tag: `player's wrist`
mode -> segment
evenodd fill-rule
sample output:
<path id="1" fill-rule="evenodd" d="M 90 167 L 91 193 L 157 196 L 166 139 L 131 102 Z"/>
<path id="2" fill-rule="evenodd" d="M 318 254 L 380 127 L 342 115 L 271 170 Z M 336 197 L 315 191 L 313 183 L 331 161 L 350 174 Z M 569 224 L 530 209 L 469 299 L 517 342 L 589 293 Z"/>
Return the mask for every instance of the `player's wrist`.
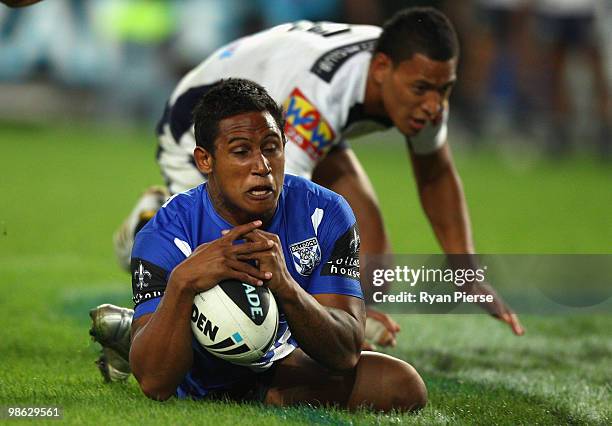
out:
<path id="1" fill-rule="evenodd" d="M 286 303 L 290 303 L 298 299 L 298 291 L 300 287 L 293 279 L 290 275 L 289 277 L 283 277 L 283 279 L 279 280 L 276 285 L 268 285 L 268 287 L 277 299 L 281 300 Z"/>
<path id="2" fill-rule="evenodd" d="M 168 284 L 168 288 L 173 288 L 177 293 L 181 297 L 188 297 L 193 298 L 199 291 L 195 289 L 195 279 L 188 277 L 183 275 L 179 270 L 175 269 L 172 272 L 169 278 Z"/>

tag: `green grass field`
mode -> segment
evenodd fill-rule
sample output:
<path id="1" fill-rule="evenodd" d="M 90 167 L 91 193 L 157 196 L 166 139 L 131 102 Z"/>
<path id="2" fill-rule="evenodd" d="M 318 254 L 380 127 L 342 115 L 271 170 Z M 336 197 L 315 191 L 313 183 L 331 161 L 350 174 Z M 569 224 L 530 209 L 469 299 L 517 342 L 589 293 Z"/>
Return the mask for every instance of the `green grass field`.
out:
<path id="1" fill-rule="evenodd" d="M 154 138 L 146 131 L 111 130 L 87 125 L 29 126 L 0 123 L 0 198 L 0 406 L 62 406 L 68 423 L 251 424 L 607 424 L 612 423 L 612 316 L 522 317 L 528 334 L 515 338 L 505 326 L 485 316 L 397 316 L 403 328 L 398 347 L 388 352 L 412 363 L 422 374 L 429 388 L 430 405 L 418 415 L 381 415 L 369 412 L 349 413 L 305 407 L 278 410 L 259 406 L 171 400 L 163 404 L 146 400 L 132 377 L 127 384 L 104 384 L 93 363 L 98 349 L 88 338 L 88 309 L 102 302 L 130 305 L 129 277 L 116 266 L 110 236 L 146 185 L 161 182 L 154 160 Z M 456 157 L 470 204 L 478 250 L 488 253 L 608 253 L 612 251 L 612 169 L 585 158 L 556 163 L 530 158 L 507 159 L 492 151 L 472 153 L 457 147 Z M 430 253 L 439 251 L 420 211 L 404 149 L 393 136 L 382 135 L 383 144 L 364 141 L 353 145 L 370 173 L 379 194 L 396 253 Z"/>

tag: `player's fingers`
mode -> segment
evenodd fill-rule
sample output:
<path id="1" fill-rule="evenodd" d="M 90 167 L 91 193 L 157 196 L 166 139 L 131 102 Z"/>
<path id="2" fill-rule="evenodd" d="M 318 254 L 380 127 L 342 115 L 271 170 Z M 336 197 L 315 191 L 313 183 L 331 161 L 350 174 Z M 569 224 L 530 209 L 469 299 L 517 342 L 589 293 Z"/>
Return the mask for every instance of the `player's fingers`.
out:
<path id="1" fill-rule="evenodd" d="M 377 343 L 384 347 L 393 346 L 395 346 L 396 342 L 396 340 L 393 333 L 387 330 L 383 334 L 378 340 L 376 343 Z"/>
<path id="2" fill-rule="evenodd" d="M 273 246 L 273 242 L 270 240 L 262 240 L 264 241 L 248 242 L 234 245 L 230 248 L 230 252 L 235 255 L 239 255 L 268 250 Z"/>
<path id="3" fill-rule="evenodd" d="M 367 309 L 367 316 L 372 318 L 382 323 L 385 328 L 390 332 L 394 334 L 400 331 L 399 324 L 395 321 L 388 315 L 382 312 L 372 309 Z"/>
<path id="4" fill-rule="evenodd" d="M 256 234 L 265 238 L 271 239 L 276 241 L 280 241 L 278 235 L 261 229 L 257 229 L 252 233 L 256 233 Z"/>
<path id="5" fill-rule="evenodd" d="M 222 238 L 230 242 L 232 242 L 238 239 L 244 235 L 252 231 L 262 225 L 262 220 L 257 220 L 245 224 L 239 225 L 233 228 L 227 232 L 222 231 L 223 236 Z"/>
<path id="6" fill-rule="evenodd" d="M 227 265 L 234 270 L 246 273 L 260 280 L 267 280 L 271 278 L 271 273 L 267 272 L 261 271 L 253 266 L 245 262 L 237 260 L 235 261 L 227 261 Z"/>
<path id="7" fill-rule="evenodd" d="M 262 251 L 258 252 L 253 251 L 248 253 L 238 254 L 236 257 L 237 260 L 245 262 L 248 261 L 256 261 L 258 264 L 261 260 L 261 255 Z"/>
<path id="8" fill-rule="evenodd" d="M 376 346 L 366 341 L 364 341 L 362 345 L 362 351 L 374 351 L 376 350 Z"/>
<path id="9" fill-rule="evenodd" d="M 518 336 L 522 336 L 525 332 L 525 331 L 520 322 L 518 319 L 517 315 L 513 313 L 509 314 L 507 314 L 509 318 L 508 324 L 509 323 L 511 327 L 513 332 Z"/>
<path id="10" fill-rule="evenodd" d="M 394 334 L 400 331 L 400 327 L 399 325 L 394 319 L 387 315 L 385 315 L 388 320 L 388 330 L 393 332 Z"/>
<path id="11" fill-rule="evenodd" d="M 249 284 L 255 286 L 263 286 L 263 281 L 245 272 L 237 270 L 232 269 L 226 273 L 228 277 L 239 281 L 243 283 Z"/>
<path id="12" fill-rule="evenodd" d="M 263 233 L 260 229 L 255 229 L 250 232 L 243 234 L 242 236 L 245 240 L 254 242 L 257 241 L 261 241 L 270 240 Z"/>
<path id="13" fill-rule="evenodd" d="M 282 247 L 279 237 L 276 234 L 264 231 L 260 229 L 255 229 L 255 230 L 243 236 L 245 240 L 252 241 L 260 241 L 269 240 L 273 242 L 273 244 L 278 246 L 279 248 Z"/>

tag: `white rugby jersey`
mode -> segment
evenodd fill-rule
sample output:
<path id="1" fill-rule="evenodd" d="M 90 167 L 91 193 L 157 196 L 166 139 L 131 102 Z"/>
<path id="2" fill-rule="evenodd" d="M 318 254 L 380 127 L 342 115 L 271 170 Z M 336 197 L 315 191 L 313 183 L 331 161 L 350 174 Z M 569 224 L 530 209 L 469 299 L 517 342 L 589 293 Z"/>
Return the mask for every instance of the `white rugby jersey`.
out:
<path id="1" fill-rule="evenodd" d="M 366 116 L 363 110 L 367 76 L 373 49 L 382 29 L 376 26 L 352 25 L 327 22 L 315 23 L 306 20 L 282 25 L 237 40 L 219 49 L 183 78 L 171 96 L 157 130 L 160 140 L 159 163 L 165 171 L 177 166 L 177 155 L 191 158 L 195 144 L 192 121 L 193 108 L 209 87 L 221 79 L 232 77 L 249 79 L 262 85 L 276 101 L 282 104 L 286 113 L 286 171 L 309 179 L 315 166 L 332 147 L 343 142 L 346 138 L 388 128 L 394 124 L 389 120 Z M 448 111 L 445 111 L 443 120 L 436 126 L 430 124 L 409 141 L 417 154 L 427 154 L 440 148 L 446 141 Z"/>

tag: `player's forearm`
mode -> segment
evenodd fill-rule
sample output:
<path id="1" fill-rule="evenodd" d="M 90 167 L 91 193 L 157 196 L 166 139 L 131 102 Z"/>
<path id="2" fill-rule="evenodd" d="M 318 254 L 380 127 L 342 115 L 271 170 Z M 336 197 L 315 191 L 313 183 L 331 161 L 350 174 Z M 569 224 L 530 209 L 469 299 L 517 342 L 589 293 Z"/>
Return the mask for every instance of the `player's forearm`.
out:
<path id="1" fill-rule="evenodd" d="M 436 178 L 419 186 L 419 192 L 422 205 L 440 244 L 445 253 L 452 254 L 474 253 L 474 248 L 468 211 L 460 179 L 453 167 L 449 166 Z"/>
<path id="2" fill-rule="evenodd" d="M 152 399 L 165 400 L 174 394 L 176 389 L 191 366 L 193 361 L 193 355 L 191 345 L 192 334 L 189 321 L 194 296 L 193 292 L 171 278 L 166 291 L 158 307 L 145 326 L 140 329 L 133 337 L 130 353 L 130 366 L 144 393 Z"/>
<path id="3" fill-rule="evenodd" d="M 344 310 L 325 306 L 297 285 L 294 289 L 281 297 L 277 297 L 279 302 L 283 309 L 293 336 L 298 342 L 302 350 L 312 358 L 326 367 L 335 370 L 345 370 L 353 368 L 358 361 L 363 341 L 363 324 L 357 319 Z"/>

